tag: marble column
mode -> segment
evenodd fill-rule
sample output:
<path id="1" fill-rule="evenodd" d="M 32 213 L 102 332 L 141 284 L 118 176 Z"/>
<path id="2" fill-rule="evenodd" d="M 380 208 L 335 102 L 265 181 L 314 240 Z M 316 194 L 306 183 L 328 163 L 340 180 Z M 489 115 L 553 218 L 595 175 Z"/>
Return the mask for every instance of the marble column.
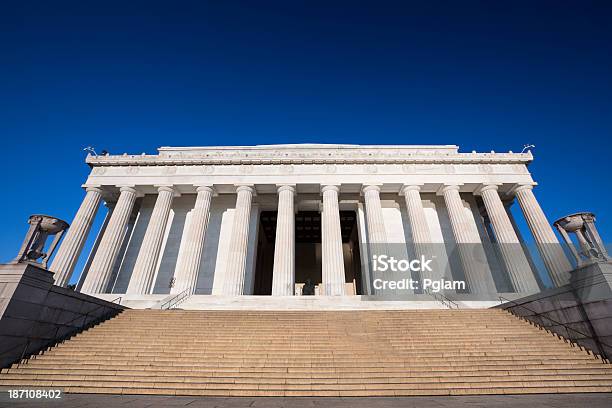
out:
<path id="1" fill-rule="evenodd" d="M 294 201 L 295 187 L 291 185 L 282 185 L 278 187 L 279 198 L 276 231 L 273 269 L 272 296 L 293 296 L 295 292 L 295 224 Z"/>
<path id="2" fill-rule="evenodd" d="M 442 188 L 443 195 L 449 216 L 451 226 L 470 293 L 491 294 L 496 293 L 496 288 L 487 261 L 486 255 L 474 219 L 465 211 L 469 211 L 464 206 L 459 192 L 460 188 L 458 185 L 447 185 Z"/>
<path id="3" fill-rule="evenodd" d="M 572 268 L 554 232 L 538 202 L 534 195 L 532 185 L 521 185 L 514 190 L 517 199 L 530 229 L 533 235 L 540 254 L 553 282 L 556 287 L 569 283 L 570 276 L 569 272 Z"/>
<path id="4" fill-rule="evenodd" d="M 98 248 L 102 239 L 104 235 L 109 222 L 112 216 L 112 213 L 117 202 L 108 200 L 104 202 L 105 207 L 107 207 L 107 211 L 102 224 L 100 228 L 97 233 L 96 237 L 87 257 L 87 259 L 83 268 L 76 287 L 76 290 L 80 292 L 92 263 Z"/>
<path id="5" fill-rule="evenodd" d="M 387 244 L 387 237 L 384 223 L 384 219 L 382 209 L 380 198 L 380 186 L 376 185 L 366 185 L 363 189 L 366 210 L 366 214 L 368 233 L 368 241 L 372 244 Z"/>
<path id="6" fill-rule="evenodd" d="M 227 267 L 223 284 L 223 294 L 233 296 L 243 295 L 246 269 L 248 244 L 249 229 L 252 200 L 254 193 L 254 187 L 246 185 L 237 186 L 237 197 L 232 230 L 232 237 L 229 246 Z"/>
<path id="7" fill-rule="evenodd" d="M 175 191 L 171 186 L 160 186 L 158 189 L 158 195 L 136 260 L 126 293 L 129 294 L 148 294 L 151 292 L 161 249 Z"/>
<path id="8" fill-rule="evenodd" d="M 324 291 L 324 295 L 332 296 L 345 295 L 345 280 L 344 261 L 340 220 L 339 207 L 339 187 L 335 185 L 327 185 L 322 187 L 323 200 L 322 223 L 322 282 Z"/>
<path id="9" fill-rule="evenodd" d="M 370 260 L 382 255 L 392 256 L 398 259 L 406 258 L 406 254 L 400 254 L 395 251 L 397 248 L 387 245 L 388 243 L 380 199 L 380 185 L 364 185 L 362 192 L 364 197 L 368 247 L 370 255 Z M 371 277 L 371 281 L 378 279 L 386 279 L 391 280 L 404 278 L 399 276 L 393 271 L 387 271 L 383 273 L 374 269 L 374 264 L 371 262 L 368 273 Z M 372 286 L 369 290 L 369 294 L 374 295 L 395 294 L 396 291 L 376 289 Z"/>
<path id="10" fill-rule="evenodd" d="M 120 196 L 114 208 L 110 219 L 108 223 L 81 289 L 85 293 L 104 293 L 107 289 L 114 265 L 124 238 L 127 225 L 132 212 L 137 193 L 133 187 L 125 186 L 120 188 Z"/>
<path id="11" fill-rule="evenodd" d="M 480 188 L 478 192 L 482 197 L 501 255 L 502 259 L 514 288 L 517 293 L 534 292 L 539 290 L 538 285 L 520 242 L 498 193 L 498 189 L 497 185 L 489 184 Z"/>
<path id="12" fill-rule="evenodd" d="M 406 185 L 401 189 L 401 194 L 404 195 L 407 209 L 408 219 L 414 243 L 418 246 L 418 244 L 430 244 L 432 241 L 431 234 L 427 222 L 420 194 L 420 186 L 414 185 Z"/>
<path id="13" fill-rule="evenodd" d="M 183 246 L 177 261 L 175 275 L 176 283 L 170 293 L 179 293 L 190 288 L 190 293 L 194 293 L 196 288 L 199 270 L 204 249 L 206 233 L 210 215 L 210 210 L 211 202 L 214 191 L 212 187 L 208 186 L 200 186 L 196 188 L 197 194 L 195 205 L 191 212 L 189 225 L 184 238 Z"/>
<path id="14" fill-rule="evenodd" d="M 440 279 L 443 275 L 442 271 L 436 261 L 437 254 L 435 246 L 432 242 L 431 234 L 423 206 L 420 194 L 420 186 L 416 185 L 404 185 L 400 193 L 404 196 L 406 204 L 408 218 L 408 222 L 410 227 L 416 258 L 419 258 L 423 256 L 427 259 L 433 259 L 432 266 L 433 271 L 423 271 L 419 273 L 420 280 L 422 285 L 424 279 Z"/>
<path id="15" fill-rule="evenodd" d="M 54 273 L 55 284 L 59 286 L 66 286 L 72 274 L 92 226 L 96 214 L 100 204 L 102 191 L 99 187 L 86 187 L 86 195 L 73 220 L 57 252 L 49 269 Z"/>

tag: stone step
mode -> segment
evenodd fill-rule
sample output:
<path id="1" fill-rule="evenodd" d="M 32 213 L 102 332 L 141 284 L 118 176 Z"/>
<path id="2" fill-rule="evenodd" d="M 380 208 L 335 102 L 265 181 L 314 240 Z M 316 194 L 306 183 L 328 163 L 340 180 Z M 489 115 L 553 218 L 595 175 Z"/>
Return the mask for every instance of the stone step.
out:
<path id="1" fill-rule="evenodd" d="M 280 362 L 275 364 L 270 362 L 258 364 L 252 364 L 236 363 L 232 364 L 189 362 L 145 361 L 113 361 L 102 364 L 95 361 L 75 361 L 39 359 L 36 361 L 32 361 L 29 365 L 36 366 L 78 365 L 106 369 L 125 367 L 151 367 L 155 369 L 162 369 L 171 367 L 196 368 L 213 368 L 221 370 L 227 370 L 234 369 L 240 371 L 297 372 L 343 372 L 350 371 L 361 372 L 404 371 L 411 368 L 433 367 L 440 367 L 440 363 L 431 363 L 427 362 L 417 365 L 406 363 L 395 365 L 384 365 L 360 366 L 353 364 L 342 365 L 338 364 L 331 364 L 326 366 L 316 365 L 292 365 Z M 508 370 L 516 367 L 521 369 L 535 365 L 548 368 L 556 367 L 560 364 L 566 364 L 574 367 L 601 366 L 602 362 L 598 360 L 559 359 L 546 361 L 536 360 L 520 361 L 520 360 L 508 362 L 491 360 L 476 363 L 468 360 L 443 364 L 447 367 L 475 367 L 503 369 Z"/>
<path id="2" fill-rule="evenodd" d="M 90 346 L 85 347 L 81 346 L 70 347 L 66 346 L 54 348 L 49 354 L 63 355 L 67 353 L 74 354 L 105 354 L 109 352 L 130 354 L 139 353 L 157 353 L 164 352 L 185 355 L 202 355 L 223 353 L 224 356 L 230 353 L 268 355 L 300 355 L 316 357 L 317 356 L 339 356 L 346 355 L 351 356 L 358 352 L 380 355 L 387 355 L 390 350 L 376 350 L 365 348 L 354 348 L 350 350 L 340 349 L 320 348 L 294 347 L 289 344 L 270 347 L 258 347 L 236 343 L 229 345 L 220 346 L 198 345 L 190 345 L 189 349 L 177 349 L 169 345 L 163 346 L 149 345 L 151 346 L 113 348 L 109 346 L 100 347 Z M 520 353 L 527 354 L 536 352 L 540 354 L 545 353 L 579 353 L 580 349 L 576 347 L 567 348 L 567 344 L 552 344 L 543 352 L 539 346 L 517 346 L 504 344 L 499 346 L 495 345 L 489 345 L 461 348 L 456 345 L 452 347 L 437 347 L 431 348 L 402 346 L 394 345 L 393 350 L 400 350 L 406 354 L 420 354 L 425 355 L 429 354 L 458 353 L 490 353 L 515 354 Z"/>
<path id="3" fill-rule="evenodd" d="M 154 388 L 168 390 L 175 390 L 183 395 L 187 395 L 194 390 L 261 391 L 325 391 L 386 390 L 402 391 L 421 390 L 434 390 L 494 388 L 502 388 L 513 389 L 520 394 L 523 389 L 536 388 L 574 388 L 596 387 L 601 390 L 597 392 L 609 392 L 612 388 L 609 380 L 534 380 L 522 381 L 518 380 L 471 382 L 441 382 L 363 383 L 323 384 L 291 384 L 281 383 L 277 384 L 206 382 L 198 383 L 130 381 L 68 380 L 52 380 L 0 379 L 0 386 L 22 386 L 70 388 L 74 387 L 111 388 L 121 388 L 130 393 L 136 393 L 140 394 L 142 389 Z"/>
<path id="4" fill-rule="evenodd" d="M 336 352 L 308 350 L 301 348 L 292 349 L 287 348 L 269 349 L 263 350 L 255 348 L 196 348 L 192 351 L 177 351 L 167 348 L 144 348 L 138 349 L 98 349 L 94 351 L 86 349 L 75 349 L 65 348 L 47 351 L 45 355 L 60 356 L 107 356 L 112 352 L 114 356 L 131 357 L 136 356 L 141 357 L 162 355 L 186 358 L 212 358 L 220 356 L 224 358 L 245 358 L 260 358 L 264 357 L 309 360 L 354 358 L 354 354 L 340 350 Z M 526 355 L 549 356 L 568 354 L 584 355 L 578 347 L 568 351 L 561 348 L 552 347 L 544 352 L 540 352 L 537 348 L 524 349 L 516 348 L 488 348 L 458 349 L 441 349 L 425 350 L 406 348 L 408 349 L 396 349 L 397 352 L 390 355 L 389 351 L 365 350 L 360 352 L 361 356 L 375 357 L 383 361 L 387 360 L 395 361 L 398 353 L 404 358 L 412 356 L 420 357 L 437 356 L 447 357 L 458 356 L 486 356 Z"/>
<path id="5" fill-rule="evenodd" d="M 230 371 L 216 368 L 204 369 L 191 369 L 183 370 L 167 367 L 163 370 L 156 369 L 130 369 L 131 367 L 116 368 L 111 370 L 102 368 L 98 369 L 90 369 L 84 368 L 80 365 L 44 368 L 40 368 L 26 364 L 19 367 L 20 372 L 15 369 L 4 369 L 3 373 L 20 373 L 33 375 L 40 374 L 64 375 L 68 369 L 70 374 L 84 376 L 113 375 L 173 377 L 177 376 L 190 377 L 208 376 L 214 377 L 253 378 L 286 378 L 290 379 L 315 378 L 310 376 L 306 377 L 297 373 L 284 372 L 280 374 L 241 371 L 235 370 Z M 397 371 L 371 372 L 366 374 L 358 372 L 344 372 L 340 374 L 324 373 L 315 377 L 317 378 L 334 378 L 339 379 L 362 378 L 401 378 L 414 376 L 421 377 L 433 376 L 456 377 L 487 376 L 531 376 L 572 375 L 576 374 L 587 375 L 612 374 L 612 365 L 599 365 L 586 368 L 576 368 L 572 365 L 565 368 L 548 368 L 514 369 L 510 370 L 474 369 L 452 370 L 453 367 L 427 370 L 423 369 L 419 370 L 414 369 Z"/>
<path id="6" fill-rule="evenodd" d="M 146 343 L 176 344 L 176 342 L 209 344 L 220 343 L 229 343 L 278 344 L 294 343 L 299 344 L 325 345 L 331 342 L 336 343 L 349 341 L 363 344 L 363 340 L 369 338 L 376 340 L 384 339 L 389 342 L 400 344 L 404 343 L 415 344 L 426 344 L 423 340 L 418 340 L 411 336 L 405 336 L 400 338 L 386 337 L 382 334 L 369 336 L 339 336 L 335 337 L 329 336 L 319 336 L 315 339 L 282 337 L 238 337 L 238 333 L 234 336 L 218 336 L 196 333 L 175 333 L 162 336 L 145 335 L 123 336 L 112 335 L 106 336 L 100 334 L 86 338 L 90 344 L 101 340 L 116 341 L 122 341 L 133 339 Z M 481 336 L 495 336 L 498 341 L 512 341 L 516 344 L 529 343 L 530 340 L 534 340 L 538 343 L 546 343 L 537 340 L 538 335 L 511 335 L 504 333 L 492 333 L 488 332 Z M 476 336 L 458 335 L 454 337 L 448 337 L 424 335 L 420 338 L 429 338 L 432 344 L 442 344 L 447 345 L 455 340 L 455 345 L 459 341 L 471 342 L 483 337 Z M 188 340 L 181 340 L 181 336 L 195 336 Z M 77 337 L 75 342 L 85 338 Z M 549 334 L 543 332 L 539 334 Z M 174 343 L 170 339 L 175 339 Z"/>
<path id="7" fill-rule="evenodd" d="M 384 335 L 384 333 L 351 337 L 343 337 L 317 336 L 316 338 L 286 337 L 257 338 L 229 336 L 219 336 L 212 334 L 195 335 L 187 333 L 182 334 L 186 336 L 194 336 L 189 338 L 176 336 L 171 338 L 167 336 L 159 337 L 150 336 L 141 338 L 136 336 L 103 336 L 99 335 L 86 337 L 82 336 L 77 336 L 71 339 L 72 344 L 100 344 L 99 340 L 107 339 L 108 343 L 112 341 L 133 338 L 139 338 L 147 343 L 160 344 L 175 344 L 179 341 L 188 344 L 223 344 L 240 342 L 275 344 L 297 344 L 328 345 L 330 341 L 365 340 L 383 340 L 399 344 L 405 343 L 417 345 L 433 344 L 438 345 L 458 345 L 457 339 L 469 341 L 466 345 L 491 344 L 536 344 L 540 345 L 554 342 L 563 343 L 568 342 L 555 337 L 542 338 L 543 331 L 539 333 L 521 336 L 502 334 L 491 339 L 487 339 L 476 336 L 459 336 L 448 338 L 439 336 L 429 337 L 427 341 L 420 337 L 402 336 L 393 337 Z M 366 346 L 365 342 L 361 341 L 362 345 Z"/>
<path id="8" fill-rule="evenodd" d="M 354 356 L 343 354 L 317 357 L 308 355 L 279 356 L 274 353 L 253 353 L 240 355 L 235 352 L 221 352 L 215 355 L 205 354 L 198 354 L 194 352 L 177 352 L 172 354 L 164 353 L 148 353 L 144 351 L 137 353 L 127 353 L 115 352 L 111 355 L 100 353 L 89 353 L 73 354 L 68 351 L 64 352 L 55 351 L 43 354 L 47 359 L 60 360 L 134 360 L 152 358 L 161 361 L 176 361 L 177 359 L 191 361 L 239 361 L 281 359 L 285 360 L 318 362 L 326 359 L 339 362 L 347 360 L 355 361 Z M 593 356 L 585 353 L 576 348 L 569 351 L 544 351 L 540 353 L 536 351 L 515 353 L 502 351 L 492 352 L 456 352 L 432 353 L 410 352 L 392 353 L 388 355 L 376 353 L 361 353 L 359 356 L 375 358 L 380 362 L 389 361 L 406 361 L 410 363 L 417 358 L 425 358 L 429 360 L 439 360 L 456 361 L 471 360 L 475 361 L 492 359 L 500 361 L 537 360 L 548 360 L 558 358 L 563 358 L 579 360 L 592 360 Z"/>
<path id="9" fill-rule="evenodd" d="M 111 356 L 101 354 L 73 356 L 69 354 L 49 354 L 46 360 L 61 361 L 111 361 L 116 360 L 137 361 L 141 359 L 157 361 L 165 361 L 170 362 L 180 360 L 192 362 L 215 362 L 227 364 L 236 363 L 242 363 L 247 364 L 264 361 L 272 363 L 279 363 L 299 365 L 304 364 L 314 365 L 327 363 L 334 364 L 355 364 L 354 358 L 347 356 L 340 356 L 315 358 L 305 357 L 283 357 L 272 354 L 268 355 L 250 356 L 202 356 L 185 354 L 163 355 L 157 353 L 119 354 Z M 447 362 L 494 360 L 499 361 L 554 360 L 561 359 L 584 360 L 591 360 L 592 357 L 578 352 L 574 354 L 558 353 L 551 353 L 547 352 L 540 355 L 535 351 L 531 354 L 522 354 L 518 355 L 495 353 L 466 353 L 460 354 L 456 353 L 428 354 L 402 354 L 402 358 L 422 358 L 434 361 L 449 361 Z M 399 361 L 393 358 L 378 358 L 370 364 L 379 365 L 384 364 L 385 366 L 404 365 L 404 361 Z M 375 358 L 377 355 L 362 355 L 363 358 Z"/>
<path id="10" fill-rule="evenodd" d="M 376 390 L 337 390 L 323 391 L 319 390 L 303 391 L 294 391 L 281 389 L 277 390 L 240 390 L 218 389 L 165 389 L 160 387 L 150 388 L 140 388 L 136 390 L 131 388 L 109 387 L 89 387 L 77 386 L 63 388 L 66 393 L 122 394 L 197 396 L 230 397 L 378 397 L 393 396 L 397 397 L 416 396 L 484 395 L 499 394 L 532 394 L 555 393 L 595 393 L 610 392 L 612 388 L 608 386 L 525 387 L 492 387 L 485 385 L 481 387 L 465 388 L 427 389 L 417 390 L 413 389 L 397 390 L 380 389 Z"/>
<path id="11" fill-rule="evenodd" d="M 553 392 L 612 392 L 612 366 L 555 336 L 499 310 L 337 311 L 330 312 L 190 311 L 127 310 L 115 318 L 76 336 L 49 350 L 13 366 L 0 374 L 0 386 L 57 387 L 67 392 L 128 393 L 177 395 L 280 396 L 302 395 L 315 396 L 451 395 L 468 394 Z"/>
<path id="12" fill-rule="evenodd" d="M 133 387 L 149 387 L 153 384 L 171 384 L 178 388 L 194 387 L 199 388 L 205 388 L 207 384 L 224 384 L 231 385 L 236 388 L 244 384 L 269 385 L 330 385 L 337 384 L 341 385 L 386 384 L 401 386 L 405 384 L 429 384 L 448 383 L 458 387 L 466 384 L 489 383 L 570 381 L 579 382 L 587 382 L 591 385 L 610 385 L 612 374 L 562 375 L 528 375 L 506 376 L 478 376 L 474 375 L 462 377 L 454 376 L 419 376 L 362 378 L 335 378 L 331 377 L 305 378 L 268 377 L 263 379 L 252 377 L 191 376 L 170 377 L 165 376 L 119 375 L 87 375 L 64 374 L 60 375 L 26 374 L 13 374 L 7 373 L 0 378 L 0 385 L 10 382 L 19 381 L 17 382 L 50 381 L 57 386 L 62 382 L 71 382 L 62 386 L 70 386 L 77 382 L 84 386 L 107 383 L 127 383 Z"/>
<path id="13" fill-rule="evenodd" d="M 45 355 L 106 355 L 113 353 L 124 355 L 142 355 L 154 353 L 164 353 L 168 355 L 198 356 L 202 357 L 209 356 L 253 355 L 260 356 L 277 356 L 309 358 L 334 357 L 353 357 L 355 353 L 350 353 L 340 349 L 334 350 L 327 348 L 288 347 L 277 347 L 262 349 L 258 347 L 247 346 L 243 347 L 215 347 L 182 345 L 189 348 L 188 351 L 178 351 L 169 347 L 157 347 L 127 348 L 114 349 L 110 347 L 93 348 L 89 347 L 76 348 L 64 347 L 47 351 Z M 457 347 L 451 348 L 434 348 L 430 349 L 407 347 L 386 347 L 385 350 L 355 349 L 362 355 L 379 356 L 383 359 L 387 355 L 391 360 L 397 353 L 405 356 L 417 355 L 443 354 L 447 355 L 484 354 L 510 354 L 514 355 L 536 353 L 543 356 L 538 347 L 532 346 L 523 348 L 519 347 L 473 347 L 462 349 Z M 582 349 L 574 347 L 567 350 L 559 346 L 551 346 L 545 351 L 550 354 L 561 353 L 582 354 Z"/>
<path id="14" fill-rule="evenodd" d="M 290 381 L 292 386 L 298 387 L 316 384 L 324 385 L 339 384 L 344 387 L 354 385 L 375 384 L 389 388 L 395 386 L 400 387 L 410 384 L 428 387 L 435 387 L 439 384 L 452 384 L 456 387 L 463 387 L 470 384 L 479 383 L 505 383 L 532 382 L 536 386 L 541 386 L 536 383 L 549 382 L 590 382 L 594 385 L 610 385 L 610 375 L 597 375 L 585 376 L 575 375 L 571 378 L 568 376 L 559 375 L 555 376 L 526 376 L 504 377 L 478 376 L 461 378 L 440 376 L 434 377 L 407 377 L 390 379 L 386 378 L 351 378 L 341 382 L 337 379 L 331 379 L 324 381 L 318 378 L 306 378 L 301 381 Z M 85 386 L 92 386 L 96 384 L 106 384 L 122 382 L 127 382 L 134 386 L 150 386 L 149 383 L 163 383 L 167 386 L 171 385 L 182 388 L 190 385 L 194 387 L 213 384 L 229 386 L 233 384 L 256 388 L 263 382 L 244 381 L 240 378 L 232 377 L 164 377 L 126 376 L 85 376 L 65 375 L 61 376 L 55 375 L 40 375 L 30 376 L 22 373 L 16 374 L 6 373 L 0 379 L 0 384 L 8 385 L 26 381 L 52 381 L 59 385 L 58 381 L 73 383 L 62 386 L 78 385 L 74 382 L 80 382 Z M 287 378 L 277 378 L 267 377 L 265 384 L 287 384 Z"/>

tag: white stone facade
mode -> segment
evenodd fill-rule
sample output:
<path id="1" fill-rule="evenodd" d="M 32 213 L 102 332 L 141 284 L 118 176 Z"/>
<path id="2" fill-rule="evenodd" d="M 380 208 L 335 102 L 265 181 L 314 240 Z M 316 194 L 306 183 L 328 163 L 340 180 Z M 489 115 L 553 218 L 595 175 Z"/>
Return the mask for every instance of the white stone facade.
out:
<path id="1" fill-rule="evenodd" d="M 436 242 L 443 252 L 457 243 L 520 242 L 520 235 L 505 205 L 517 195 L 553 283 L 566 282 L 570 266 L 563 254 L 549 249 L 544 244 L 559 244 L 533 193 L 534 182 L 526 166 L 533 158 L 531 153 L 458 153 L 458 146 L 374 146 L 309 144 L 237 147 L 161 147 L 157 155 L 126 155 L 88 156 L 86 160 L 93 170 L 84 185 L 88 193 L 75 218 L 77 230 L 69 232 L 52 265 L 57 284 L 65 284 L 72 274 L 100 201 L 104 200 L 110 209 L 78 284 L 78 290 L 94 294 L 117 293 L 143 297 L 184 292 L 201 295 L 254 295 L 262 287 L 269 287 L 271 296 L 289 296 L 300 293 L 305 268 L 311 263 L 321 268 L 316 294 L 334 296 L 373 295 L 367 263 L 368 245 L 405 244 L 407 253 Z M 437 261 L 446 268 L 461 268 L 474 293 L 495 290 L 492 274 L 501 269 L 516 292 L 534 292 L 538 285 L 527 254 L 503 252 L 483 269 L 476 268 L 469 255 L 459 252 L 459 265 L 451 265 L 443 253 Z M 292 235 L 296 224 L 291 214 L 321 215 L 319 241 L 307 250 Z M 260 246 L 266 229 L 261 220 L 270 211 L 276 219 L 276 230 L 274 251 L 264 253 Z M 354 212 L 356 225 L 350 243 L 340 230 L 345 212 Z M 349 279 L 349 270 L 359 262 L 346 253 L 361 257 L 360 274 Z M 263 270 L 271 270 L 271 277 L 255 276 Z M 512 292 L 498 287 L 497 292 Z"/>

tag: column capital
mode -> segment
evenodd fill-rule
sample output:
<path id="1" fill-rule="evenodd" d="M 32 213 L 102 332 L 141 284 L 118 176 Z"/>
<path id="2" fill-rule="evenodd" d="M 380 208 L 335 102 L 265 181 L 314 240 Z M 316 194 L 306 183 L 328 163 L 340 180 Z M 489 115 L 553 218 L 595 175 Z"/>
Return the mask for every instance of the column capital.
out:
<path id="1" fill-rule="evenodd" d="M 90 185 L 84 184 L 83 183 L 82 188 L 84 188 L 86 192 L 88 192 L 92 191 L 101 194 L 104 192 L 101 186 L 99 185 Z"/>
<path id="2" fill-rule="evenodd" d="M 121 192 L 128 192 L 133 193 L 138 195 L 138 191 L 136 190 L 135 186 L 131 185 L 118 185 L 120 193 Z"/>
<path id="3" fill-rule="evenodd" d="M 340 186 L 339 185 L 329 184 L 330 185 L 325 185 L 321 186 L 321 192 L 324 193 L 327 191 L 336 191 L 338 194 L 340 190 Z"/>
<path id="4" fill-rule="evenodd" d="M 197 194 L 198 193 L 203 192 L 208 192 L 214 195 L 218 194 L 216 192 L 216 191 L 212 185 L 207 185 L 201 184 L 203 185 L 195 185 Z"/>
<path id="5" fill-rule="evenodd" d="M 380 193 L 382 184 L 364 184 L 362 188 L 362 193 L 364 194 L 369 191 L 376 191 Z"/>
<path id="6" fill-rule="evenodd" d="M 476 188 L 475 192 L 474 190 L 474 195 L 481 195 L 483 192 L 491 190 L 498 191 L 499 185 L 500 184 L 494 183 L 483 183 L 483 184 Z"/>
<path id="7" fill-rule="evenodd" d="M 168 192 L 173 194 L 173 196 L 178 196 L 180 195 L 173 185 L 155 185 L 155 186 L 157 189 L 158 193 L 163 192 Z"/>
<path id="8" fill-rule="evenodd" d="M 168 192 L 173 194 L 173 197 L 180 197 L 181 193 L 177 190 L 175 185 L 171 184 L 157 184 L 153 186 L 157 188 L 158 193 L 164 192 Z"/>
<path id="9" fill-rule="evenodd" d="M 236 189 L 236 193 L 238 193 L 242 191 L 247 191 L 251 193 L 252 195 L 256 195 L 256 191 L 253 184 L 237 184 L 235 185 Z"/>
<path id="10" fill-rule="evenodd" d="M 439 195 L 443 195 L 447 191 L 451 191 L 453 190 L 460 191 L 460 189 L 463 184 L 461 183 L 454 183 L 452 184 L 448 183 L 450 184 L 445 184 L 441 185 L 436 194 Z"/>
<path id="11" fill-rule="evenodd" d="M 404 195 L 409 191 L 414 191 L 412 190 L 419 192 L 421 189 L 422 184 L 404 184 L 400 190 L 400 195 Z"/>
<path id="12" fill-rule="evenodd" d="M 535 185 L 536 187 L 537 183 L 533 182 L 534 183 L 516 184 L 509 190 L 508 194 L 511 195 L 516 195 L 519 191 L 526 190 L 532 190 Z"/>
<path id="13" fill-rule="evenodd" d="M 296 185 L 294 184 L 276 184 L 278 194 L 279 193 L 281 193 L 283 191 L 290 191 L 293 193 L 297 192 L 296 191 Z"/>

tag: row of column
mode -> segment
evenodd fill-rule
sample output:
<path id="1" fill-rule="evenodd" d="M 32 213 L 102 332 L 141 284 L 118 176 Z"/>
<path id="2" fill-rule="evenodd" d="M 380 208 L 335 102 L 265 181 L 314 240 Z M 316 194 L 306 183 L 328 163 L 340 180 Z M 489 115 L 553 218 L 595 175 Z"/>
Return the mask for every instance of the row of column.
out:
<path id="1" fill-rule="evenodd" d="M 495 288 L 488 266 L 476 260 L 486 258 L 474 252 L 483 251 L 481 244 L 480 236 L 464 205 L 459 193 L 460 185 L 446 185 L 441 190 L 448 212 L 453 233 L 470 290 L 474 293 L 494 292 Z M 491 184 L 480 188 L 476 193 L 481 195 L 499 246 L 502 259 L 516 292 L 536 291 L 538 287 L 518 237 L 498 193 L 497 185 Z M 106 292 L 137 195 L 133 186 L 120 187 L 120 194 L 98 246 L 81 289 L 84 293 L 102 293 Z M 327 185 L 322 187 L 322 274 L 323 292 L 327 295 L 343 295 L 345 291 L 344 265 L 339 210 L 339 185 Z M 172 186 L 158 186 L 158 195 L 133 271 L 127 293 L 146 294 L 151 292 L 156 269 L 175 191 Z M 277 227 L 273 273 L 272 296 L 292 296 L 295 284 L 294 185 L 279 185 Z M 177 285 L 172 292 L 195 290 L 200 262 L 202 257 L 213 192 L 212 186 L 198 186 L 196 201 L 175 271 Z M 522 185 L 515 189 L 516 196 L 547 268 L 555 285 L 559 286 L 568 282 L 570 266 L 548 221 L 534 196 L 531 185 Z M 243 295 L 244 289 L 251 206 L 255 191 L 251 185 L 237 186 L 237 199 L 225 278 L 222 287 L 223 295 Z M 55 274 L 56 284 L 64 285 L 68 282 L 92 225 L 103 192 L 97 187 L 87 187 L 85 198 L 50 267 Z M 405 199 L 409 223 L 416 252 L 423 253 L 432 241 L 420 195 L 420 185 L 405 185 L 400 193 Z M 363 188 L 369 243 L 383 245 L 387 242 L 381 203 L 379 185 L 368 185 Z"/>

